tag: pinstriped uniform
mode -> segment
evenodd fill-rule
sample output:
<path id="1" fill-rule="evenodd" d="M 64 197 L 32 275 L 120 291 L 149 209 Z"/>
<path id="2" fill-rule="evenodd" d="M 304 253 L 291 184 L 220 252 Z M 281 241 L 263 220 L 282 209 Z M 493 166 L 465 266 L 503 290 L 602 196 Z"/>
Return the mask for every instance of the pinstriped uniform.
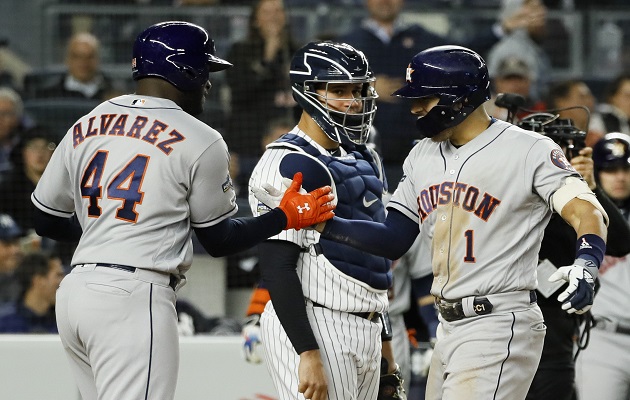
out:
<path id="1" fill-rule="evenodd" d="M 347 313 L 354 312 L 386 311 L 388 307 L 387 291 L 374 289 L 365 283 L 343 273 L 330 263 L 323 254 L 318 255 L 313 246 L 319 239 L 319 233 L 313 230 L 286 230 L 271 239 L 285 240 L 295 243 L 304 249 L 297 262 L 297 273 L 300 278 L 310 324 L 320 347 L 329 385 L 329 399 L 355 399 L 359 400 L 376 398 L 380 373 L 381 324 Z M 261 318 L 261 329 L 270 372 L 281 399 L 304 399 L 298 392 L 297 371 L 299 360 L 275 313 L 272 302 L 268 302 Z M 284 156 L 297 150 L 282 148 L 269 148 L 265 153 L 254 170 L 249 183 L 250 187 L 261 187 L 264 182 L 278 188 L 282 186 L 282 177 L 279 171 L 280 162 Z M 250 206 L 255 216 L 267 210 L 251 195 Z M 328 152 L 295 127 L 292 132 L 304 138 L 324 153 Z M 313 301 L 325 307 L 313 307 Z"/>

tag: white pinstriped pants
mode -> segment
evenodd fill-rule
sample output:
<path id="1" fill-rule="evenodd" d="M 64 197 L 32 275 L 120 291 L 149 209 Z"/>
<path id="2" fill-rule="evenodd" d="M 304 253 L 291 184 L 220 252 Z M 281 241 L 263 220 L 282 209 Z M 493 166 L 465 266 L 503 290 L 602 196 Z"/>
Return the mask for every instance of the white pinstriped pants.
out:
<path id="1" fill-rule="evenodd" d="M 313 307 L 307 302 L 307 314 L 316 339 L 319 345 L 328 383 L 328 400 L 377 400 L 380 372 L 381 348 L 381 324 L 378 319 L 373 322 L 351 314 L 320 307 Z M 304 396 L 298 392 L 298 372 L 299 358 L 280 323 L 270 300 L 266 306 L 261 318 L 261 335 L 267 358 L 267 366 L 279 396 L 280 400 L 303 400 Z"/>

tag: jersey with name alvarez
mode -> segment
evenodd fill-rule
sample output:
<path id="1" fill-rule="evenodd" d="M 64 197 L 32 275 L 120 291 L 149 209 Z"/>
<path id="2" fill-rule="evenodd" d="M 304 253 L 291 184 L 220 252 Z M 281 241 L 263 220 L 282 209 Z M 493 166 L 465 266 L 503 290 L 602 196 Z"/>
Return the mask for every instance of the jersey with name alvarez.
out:
<path id="1" fill-rule="evenodd" d="M 84 232 L 71 263 L 113 263 L 170 272 L 185 272 L 192 263 L 191 227 L 209 227 L 237 212 L 234 192 L 228 169 L 229 155 L 226 144 L 218 132 L 185 112 L 172 101 L 148 96 L 124 95 L 102 103 L 76 123 L 67 133 L 56 150 L 32 196 L 34 204 L 43 211 L 59 217 L 69 217 L 75 211 Z"/>
<path id="2" fill-rule="evenodd" d="M 537 284 L 535 272 L 542 235 L 552 213 L 551 200 L 553 193 L 564 184 L 567 177 L 579 175 L 571 166 L 556 143 L 538 133 L 526 131 L 506 122 L 496 120 L 482 134 L 458 149 L 449 142 L 436 143 L 428 139 L 420 141 L 412 150 L 403 165 L 404 177 L 388 205 L 421 224 L 421 235 L 432 234 L 431 251 L 434 280 L 431 291 L 437 298 L 456 299 L 468 296 L 536 289 Z"/>
<path id="3" fill-rule="evenodd" d="M 269 239 L 291 241 L 305 250 L 300 254 L 297 264 L 297 272 L 300 279 L 304 296 L 313 301 L 335 310 L 349 312 L 386 311 L 388 302 L 386 290 L 377 290 L 360 281 L 342 273 L 336 268 L 322 255 L 316 255 L 311 246 L 318 242 L 320 235 L 316 230 L 302 229 L 298 231 L 292 229 L 284 231 Z M 283 178 L 280 172 L 280 164 L 284 156 L 297 151 L 287 148 L 271 148 L 266 150 L 256 166 L 249 181 L 249 187 L 262 187 L 263 183 L 268 183 L 277 188 L 281 188 Z M 295 127 L 291 132 L 305 139 L 324 154 L 329 153 L 299 129 Z M 252 212 L 255 216 L 266 210 L 260 208 L 258 200 L 252 195 L 250 190 L 249 202 Z M 344 149 L 342 156 L 346 156 Z"/>

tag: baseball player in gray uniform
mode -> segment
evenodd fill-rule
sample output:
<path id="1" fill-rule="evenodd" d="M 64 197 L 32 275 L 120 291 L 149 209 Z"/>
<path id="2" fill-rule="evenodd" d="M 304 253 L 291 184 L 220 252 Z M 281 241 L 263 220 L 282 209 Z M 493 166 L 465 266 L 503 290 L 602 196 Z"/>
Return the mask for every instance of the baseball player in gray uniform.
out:
<path id="1" fill-rule="evenodd" d="M 630 323 L 630 297 L 628 293 L 630 286 L 630 254 L 620 257 L 606 256 L 599 273 L 600 287 L 591 310 L 596 323 L 590 334 L 590 340 L 587 348 L 583 350 L 577 360 L 576 369 L 576 381 L 579 398 L 583 400 L 593 399 L 626 400 L 630 398 Z M 610 133 L 593 146 L 593 158 L 597 183 L 600 187 L 617 205 L 630 224 L 630 136 L 620 133 Z"/>
<path id="2" fill-rule="evenodd" d="M 558 212 L 577 232 L 576 257 L 573 265 L 561 267 L 550 279 L 565 279 L 570 285 L 558 298 L 569 313 L 589 310 L 593 300 L 594 280 L 605 251 L 606 215 L 593 193 L 567 161 L 561 149 L 549 138 L 491 118 L 480 105 L 489 98 L 489 78 L 484 60 L 472 50 L 457 46 L 441 46 L 425 50 L 413 57 L 406 71 L 406 84 L 393 94 L 411 99 L 411 112 L 418 117 L 417 128 L 430 140 L 421 140 L 410 152 L 403 166 L 404 175 L 388 204 L 387 218 L 383 223 L 335 218 L 317 227 L 323 238 L 332 239 L 390 259 L 397 259 L 409 249 L 418 234 L 431 236 L 430 254 L 434 276 L 431 292 L 436 298 L 440 321 L 427 384 L 426 399 L 524 399 L 540 358 L 545 332 L 543 318 L 535 298 L 537 257 L 543 231 L 552 213 Z"/>
<path id="3" fill-rule="evenodd" d="M 56 314 L 61 339 L 83 400 L 173 399 L 177 380 L 179 356 L 175 290 L 193 261 L 191 226 L 206 249 L 212 256 L 221 256 L 241 250 L 285 229 L 298 229 L 332 216 L 330 187 L 319 189 L 309 194 L 298 194 L 301 177 L 297 174 L 279 207 L 258 218 L 230 219 L 237 210 L 232 182 L 228 170 L 229 152 L 220 134 L 192 116 L 200 112 L 209 86 L 209 73 L 228 68 L 231 64 L 215 55 L 214 43 L 204 28 L 184 22 L 170 21 L 151 26 L 137 37 L 133 51 L 133 76 L 137 83 L 135 94 L 121 96 L 102 103 L 74 124 L 60 143 L 31 198 L 38 209 L 36 227 L 38 234 L 60 240 L 79 240 L 72 260 L 73 268 L 63 281 L 57 293 Z"/>
<path id="4" fill-rule="evenodd" d="M 280 399 L 347 400 L 376 400 L 379 388 L 382 326 L 379 315 L 388 309 L 387 291 L 391 283 L 390 261 L 323 238 L 314 230 L 288 230 L 259 245 L 259 263 L 263 280 L 271 297 L 260 319 L 261 337 L 267 359 L 267 365 Z M 250 205 L 255 216 L 267 211 L 268 199 L 261 201 L 256 189 L 262 186 L 280 188 L 284 179 L 300 170 L 305 174 L 304 187 L 307 191 L 311 186 L 331 185 L 336 194 L 337 212 L 349 218 L 382 221 L 386 218 L 382 197 L 385 188 L 382 169 L 377 155 L 366 145 L 375 111 L 376 92 L 373 86 L 374 76 L 363 53 L 346 44 L 329 42 L 311 42 L 297 51 L 292 58 L 290 76 L 294 98 L 303 109 L 300 121 L 293 130 L 269 145 L 252 173 L 250 185 L 256 196 L 250 196 Z"/>

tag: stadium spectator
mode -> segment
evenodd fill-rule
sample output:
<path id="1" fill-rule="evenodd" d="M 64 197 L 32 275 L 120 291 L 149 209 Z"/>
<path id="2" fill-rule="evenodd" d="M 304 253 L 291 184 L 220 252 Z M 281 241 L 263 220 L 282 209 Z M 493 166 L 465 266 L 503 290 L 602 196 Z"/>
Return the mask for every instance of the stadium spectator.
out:
<path id="1" fill-rule="evenodd" d="M 24 78 L 24 77 L 32 68 L 23 60 L 10 48 L 8 39 L 4 38 L 0 38 L 0 86 L 8 86 L 17 90 L 21 90 Z"/>
<path id="2" fill-rule="evenodd" d="M 231 94 L 231 112 L 228 122 L 226 140 L 232 153 L 238 154 L 241 164 L 245 165 L 244 171 L 251 171 L 256 161 L 262 154 L 260 143 L 262 135 L 271 120 L 281 116 L 297 121 L 295 108 L 296 104 L 292 97 L 288 78 L 289 64 L 292 54 L 297 48 L 289 32 L 287 12 L 282 0 L 258 0 L 252 5 L 249 21 L 249 30 L 246 38 L 232 45 L 227 57 L 235 66 L 226 71 L 227 80 Z"/>
<path id="3" fill-rule="evenodd" d="M 11 169 L 10 153 L 18 140 L 22 129 L 22 120 L 24 107 L 20 95 L 14 90 L 8 87 L 0 87 L 0 172 L 6 171 Z"/>
<path id="4" fill-rule="evenodd" d="M 606 133 L 619 132 L 630 135 L 630 74 L 626 73 L 615 78 L 607 87 L 604 94 L 604 103 L 599 105 L 598 110 L 602 117 Z"/>
<path id="5" fill-rule="evenodd" d="M 22 230 L 12 218 L 6 214 L 0 214 L 0 304 L 2 304 L 16 300 L 19 292 L 19 288 L 14 276 L 14 272 L 19 262 L 22 255 L 20 244 L 20 239 L 23 234 Z"/>
<path id="6" fill-rule="evenodd" d="M 113 96 L 112 80 L 101 71 L 100 60 L 100 43 L 97 37 L 90 33 L 84 32 L 73 35 L 68 41 L 65 58 L 66 72 L 62 75 L 51 85 L 35 90 L 35 98 L 69 97 L 104 100 Z"/>
<path id="7" fill-rule="evenodd" d="M 4 174 L 0 184 L 0 212 L 6 213 L 12 216 L 21 228 L 27 232 L 34 228 L 33 219 L 35 208 L 30 199 L 31 194 L 44 171 L 56 146 L 53 140 L 46 130 L 39 128 L 31 128 L 24 133 L 13 149 L 10 158 L 14 168 Z"/>
<path id="8" fill-rule="evenodd" d="M 566 288 L 566 284 L 552 289 L 544 290 L 551 287 L 547 279 L 555 268 L 572 262 L 574 258 L 577 236 L 575 232 L 558 214 L 554 213 L 545 229 L 539 255 L 542 264 L 552 263 L 553 270 L 538 267 L 538 304 L 543 314 L 547 328 L 542 355 L 537 371 L 526 398 L 528 400 L 573 400 L 575 380 L 574 356 L 576 343 L 581 334 L 579 327 L 588 319 L 589 315 L 568 314 L 561 308 L 561 304 L 556 298 Z M 618 257 L 630 252 L 630 229 L 619 209 L 596 182 L 591 148 L 582 149 L 579 155 L 569 159 L 572 165 L 581 175 L 596 195 L 607 214 L 609 219 L 606 258 L 613 256 Z M 599 278 L 602 277 L 604 265 L 601 266 Z M 599 398 L 609 399 L 612 397 L 603 396 Z M 590 399 L 596 397 L 584 397 Z"/>
<path id="9" fill-rule="evenodd" d="M 579 106 L 586 107 L 587 111 L 582 108 L 575 108 L 564 110 L 558 112 L 560 118 L 566 119 L 570 119 L 577 128 L 587 133 L 586 140 L 586 145 L 591 147 L 606 134 L 601 115 L 596 110 L 596 101 L 589 87 L 583 80 L 577 79 L 570 79 L 554 83 L 550 88 L 547 103 L 548 108 L 557 109 L 561 109 Z"/>
<path id="10" fill-rule="evenodd" d="M 545 106 L 540 102 L 534 102 L 530 95 L 531 93 L 531 87 L 535 84 L 537 77 L 535 73 L 532 69 L 523 59 L 508 55 L 505 59 L 501 60 L 496 70 L 494 75 L 490 74 L 491 82 L 491 99 L 487 101 L 484 105 L 489 115 L 499 119 L 507 121 L 508 113 L 508 109 L 500 107 L 495 104 L 496 98 L 498 94 L 503 93 L 517 94 L 523 97 L 525 101 L 522 107 L 532 110 L 542 110 Z M 529 113 L 521 110 L 515 114 L 520 119 Z"/>
<path id="11" fill-rule="evenodd" d="M 18 300 L 0 309 L 0 333 L 58 333 L 54 310 L 56 291 L 64 275 L 61 259 L 56 256 L 50 255 L 40 252 L 34 252 L 24 256 L 15 272 L 16 277 L 21 289 Z"/>
<path id="12" fill-rule="evenodd" d="M 630 395 L 630 371 L 627 366 L 630 359 L 630 297 L 627 292 L 630 285 L 630 253 L 616 257 L 606 256 L 600 268 L 599 279 L 601 286 L 593 304 L 591 311 L 596 323 L 590 333 L 589 345 L 577 359 L 576 372 L 576 380 L 579 398 L 584 400 L 593 399 L 609 399 L 626 400 Z M 627 135 L 616 133 L 609 133 L 593 147 L 593 155 L 598 186 L 616 203 L 626 218 L 626 222 L 630 223 L 630 143 Z M 628 242 L 628 234 L 622 239 Z"/>
<path id="13" fill-rule="evenodd" d="M 486 59 L 490 76 L 495 76 L 501 63 L 510 57 L 517 57 L 526 62 L 532 72 L 533 80 L 528 97 L 533 101 L 539 101 L 546 93 L 546 89 L 549 84 L 548 76 L 551 69 L 551 61 L 541 44 L 547 39 L 546 30 L 547 24 L 547 10 L 541 0 L 503 0 L 500 16 L 506 18 L 517 16 L 525 10 L 532 16 L 532 23 L 515 30 L 505 36 L 489 50 Z"/>
<path id="14" fill-rule="evenodd" d="M 389 95 L 404 83 L 405 71 L 410 59 L 420 50 L 439 45 L 452 44 L 453 40 L 436 34 L 416 24 L 405 24 L 401 17 L 404 6 L 404 0 L 365 0 L 365 6 L 369 17 L 362 21 L 361 26 L 340 36 L 338 40 L 348 43 L 364 52 L 369 60 L 376 76 L 376 88 L 380 96 L 378 103 L 378 115 L 374 123 L 378 136 L 377 145 L 382 155 L 389 184 L 390 191 L 394 190 L 402 174 L 402 163 L 418 136 L 415 126 L 415 117 L 409 113 L 409 106 L 403 99 Z M 539 16 L 525 7 L 520 14 L 511 15 L 483 31 L 461 44 L 483 54 L 505 34 L 532 23 Z"/>

